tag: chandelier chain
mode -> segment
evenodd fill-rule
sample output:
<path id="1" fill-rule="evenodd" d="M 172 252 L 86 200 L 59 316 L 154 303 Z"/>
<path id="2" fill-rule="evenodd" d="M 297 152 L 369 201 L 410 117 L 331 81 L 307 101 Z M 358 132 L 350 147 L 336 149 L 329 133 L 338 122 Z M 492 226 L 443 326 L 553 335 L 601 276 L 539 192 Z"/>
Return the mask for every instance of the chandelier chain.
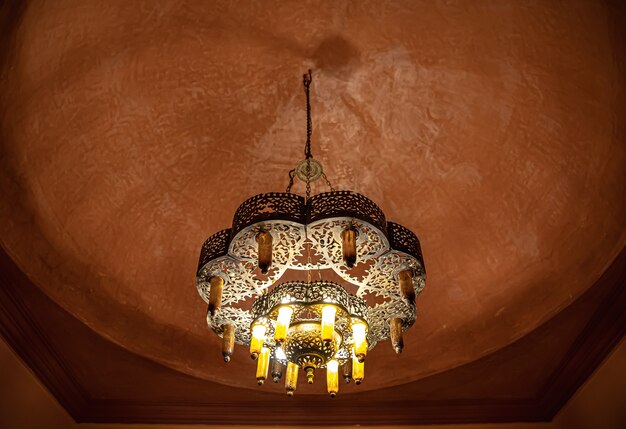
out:
<path id="1" fill-rule="evenodd" d="M 336 190 L 331 183 L 327 176 L 323 171 L 321 175 L 321 176 L 325 181 L 331 192 L 335 192 Z"/>
<path id="2" fill-rule="evenodd" d="M 312 81 L 312 72 L 310 69 L 303 76 L 303 84 L 306 97 L 306 104 L 307 124 L 306 139 L 304 151 L 305 159 L 295 168 L 289 171 L 289 182 L 286 188 L 286 193 L 291 193 L 294 182 L 296 176 L 306 183 L 305 201 L 309 200 L 311 196 L 311 182 L 316 180 L 321 176 L 332 193 L 335 189 L 324 172 L 319 162 L 313 159 L 311 147 L 312 125 L 312 120 L 310 96 L 310 88 Z M 304 168 L 299 167 L 304 164 Z"/>
<path id="3" fill-rule="evenodd" d="M 307 132 L 305 148 L 305 158 L 307 163 L 306 168 L 306 201 L 310 200 L 311 191 L 311 187 L 310 183 L 311 179 L 311 161 L 312 156 L 311 147 L 312 123 L 310 97 L 310 87 L 312 80 L 312 73 L 309 68 L 309 71 L 303 75 L 303 80 L 306 96 L 307 129 Z"/>
<path id="4" fill-rule="evenodd" d="M 295 175 L 296 177 L 296 172 L 295 168 L 291 170 L 290 170 L 288 174 L 289 174 L 289 181 L 288 185 L 286 189 L 286 193 L 290 193 L 291 191 L 291 189 L 294 183 Z"/>
<path id="5" fill-rule="evenodd" d="M 311 170 L 310 161 L 310 157 L 305 160 L 307 161 L 306 172 L 306 199 L 305 199 L 307 202 L 310 198 L 311 194 L 310 175 Z"/>
<path id="6" fill-rule="evenodd" d="M 307 133 L 305 149 L 304 153 L 306 159 L 312 158 L 311 146 L 312 124 L 311 114 L 310 93 L 310 87 L 312 80 L 312 73 L 310 69 L 307 73 L 303 75 L 303 82 L 305 90 L 306 98 L 307 122 Z"/>

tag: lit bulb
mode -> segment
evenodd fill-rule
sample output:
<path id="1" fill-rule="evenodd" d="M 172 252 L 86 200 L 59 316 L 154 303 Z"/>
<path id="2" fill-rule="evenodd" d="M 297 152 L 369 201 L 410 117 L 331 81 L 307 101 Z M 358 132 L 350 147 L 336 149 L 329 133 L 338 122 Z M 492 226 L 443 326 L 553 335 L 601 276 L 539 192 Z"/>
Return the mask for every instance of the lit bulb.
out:
<path id="1" fill-rule="evenodd" d="M 274 337 L 276 341 L 281 343 L 285 341 L 287 332 L 293 312 L 293 309 L 289 306 L 284 306 L 279 309 L 277 318 L 276 322 L 275 335 Z"/>
<path id="2" fill-rule="evenodd" d="M 232 322 L 224 325 L 223 329 L 222 348 L 222 352 L 225 362 L 229 362 L 234 351 L 234 338 L 235 328 Z"/>
<path id="3" fill-rule="evenodd" d="M 334 398 L 338 392 L 338 370 L 339 364 L 337 360 L 332 360 L 327 363 L 327 389 L 330 396 Z"/>
<path id="4" fill-rule="evenodd" d="M 298 370 L 298 366 L 292 362 L 288 362 L 286 371 L 285 386 L 288 396 L 293 396 L 295 390 L 297 386 Z"/>
<path id="5" fill-rule="evenodd" d="M 258 265 L 260 270 L 262 274 L 267 274 L 272 263 L 272 235 L 268 232 L 262 231 L 257 234 L 256 239 L 258 246 Z"/>
<path id="6" fill-rule="evenodd" d="M 210 291 L 208 311 L 212 317 L 217 310 L 221 309 L 222 297 L 222 293 L 224 281 L 220 276 L 212 276 L 209 280 L 210 286 Z"/>
<path id="7" fill-rule="evenodd" d="M 354 353 L 357 359 L 361 362 L 363 362 L 367 353 L 367 347 L 368 347 L 366 338 L 367 334 L 367 326 L 361 322 L 357 322 L 352 325 L 352 331 L 354 343 Z"/>
<path id="8" fill-rule="evenodd" d="M 283 361 L 288 359 L 287 358 L 286 355 L 282 349 L 283 348 L 277 347 L 275 350 L 275 358 Z"/>
<path id="9" fill-rule="evenodd" d="M 327 342 L 331 342 L 334 338 L 335 319 L 336 311 L 336 307 L 331 305 L 325 305 L 322 309 L 322 341 Z"/>
<path id="10" fill-rule="evenodd" d="M 343 258 L 345 263 L 348 268 L 353 268 L 355 264 L 357 259 L 356 246 L 356 231 L 353 227 L 349 227 L 343 231 L 341 235 L 342 239 L 342 248 Z"/>
<path id="11" fill-rule="evenodd" d="M 250 352 L 252 359 L 256 360 L 261 352 L 262 346 L 263 348 L 264 339 L 266 331 L 266 326 L 261 324 L 257 324 L 252 327 L 252 336 L 250 344 Z"/>
<path id="12" fill-rule="evenodd" d="M 258 385 L 262 385 L 267 377 L 269 365 L 270 349 L 265 347 L 263 347 L 260 354 L 258 359 L 256 377 Z"/>
<path id="13" fill-rule="evenodd" d="M 415 292 L 413 284 L 413 270 L 405 270 L 398 273 L 398 280 L 401 292 L 402 295 L 410 302 L 415 302 Z"/>
<path id="14" fill-rule="evenodd" d="M 352 362 L 352 377 L 357 385 L 360 385 L 363 380 L 364 376 L 364 362 L 360 362 L 356 357 L 353 357 Z"/>

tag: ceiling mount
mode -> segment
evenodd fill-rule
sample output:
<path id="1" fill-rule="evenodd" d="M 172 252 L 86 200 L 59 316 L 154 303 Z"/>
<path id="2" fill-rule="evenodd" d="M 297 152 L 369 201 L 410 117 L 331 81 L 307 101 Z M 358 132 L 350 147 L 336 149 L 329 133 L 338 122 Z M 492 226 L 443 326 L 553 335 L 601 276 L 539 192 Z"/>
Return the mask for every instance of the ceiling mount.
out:
<path id="1" fill-rule="evenodd" d="M 303 159 L 295 168 L 295 172 L 297 176 L 301 181 L 306 182 L 313 182 L 321 178 L 324 173 L 322 163 L 314 159 Z"/>

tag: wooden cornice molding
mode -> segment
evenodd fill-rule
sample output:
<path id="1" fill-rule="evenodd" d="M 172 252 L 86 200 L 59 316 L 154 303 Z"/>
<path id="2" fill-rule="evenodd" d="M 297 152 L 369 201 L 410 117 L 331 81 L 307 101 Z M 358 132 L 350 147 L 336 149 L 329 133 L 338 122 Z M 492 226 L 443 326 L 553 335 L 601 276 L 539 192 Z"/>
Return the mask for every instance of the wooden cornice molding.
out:
<path id="1" fill-rule="evenodd" d="M 600 300 L 600 304 L 593 311 L 593 315 L 578 336 L 557 368 L 546 381 L 538 396 L 545 418 L 551 420 L 572 396 L 591 375 L 623 337 L 626 333 L 626 249 L 623 249 L 618 256 L 593 287 L 577 300 L 577 305 L 583 305 L 588 301 Z"/>
<path id="2" fill-rule="evenodd" d="M 42 382 L 58 401 L 75 419 L 81 417 L 81 411 L 85 409 L 89 401 L 87 394 L 79 385 L 72 376 L 72 371 L 65 363 L 62 355 L 54 346 L 48 337 L 45 328 L 38 323 L 32 315 L 34 311 L 49 304 L 37 299 L 42 298 L 27 294 L 25 289 L 31 289 L 30 285 L 24 286 L 26 278 L 13 263 L 9 262 L 7 254 L 2 250 L 0 256 L 0 333 L 7 342 Z"/>

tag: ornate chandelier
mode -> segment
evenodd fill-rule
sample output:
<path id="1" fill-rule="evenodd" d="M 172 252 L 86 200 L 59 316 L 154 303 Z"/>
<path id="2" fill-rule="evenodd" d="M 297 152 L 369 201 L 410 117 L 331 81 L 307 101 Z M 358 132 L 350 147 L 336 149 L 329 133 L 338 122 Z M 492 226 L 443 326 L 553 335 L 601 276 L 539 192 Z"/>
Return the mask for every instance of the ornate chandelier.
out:
<path id="1" fill-rule="evenodd" d="M 234 344 L 249 345 L 251 358 L 257 361 L 256 379 L 259 385 L 264 383 L 270 370 L 273 381 L 278 383 L 284 371 L 286 392 L 291 397 L 296 389 L 299 368 L 305 372 L 308 383 L 313 383 L 315 370 L 326 368 L 327 389 L 332 398 L 337 395 L 340 365 L 345 382 L 363 382 L 366 354 L 379 342 L 389 339 L 397 354 L 403 349 L 403 331 L 412 326 L 416 318 L 415 299 L 425 285 L 425 270 L 419 242 L 415 234 L 399 224 L 386 221 L 384 214 L 376 204 L 362 195 L 349 191 L 335 191 L 324 172 L 322 165 L 311 155 L 311 130 L 310 85 L 312 80 L 310 71 L 303 76 L 307 107 L 307 134 L 304 159 L 289 174 L 290 181 L 286 191 L 256 195 L 241 204 L 235 213 L 232 226 L 209 237 L 202 246 L 196 280 L 198 292 L 208 304 L 207 322 L 211 329 L 222 338 L 222 354 L 227 363 L 234 351 Z M 322 178 L 331 190 L 311 196 L 311 183 Z M 279 282 L 286 270 L 298 270 L 306 280 Z M 306 185 L 305 197 L 290 192 L 296 177 Z M 324 280 L 331 273 L 339 275 L 340 283 Z"/>

